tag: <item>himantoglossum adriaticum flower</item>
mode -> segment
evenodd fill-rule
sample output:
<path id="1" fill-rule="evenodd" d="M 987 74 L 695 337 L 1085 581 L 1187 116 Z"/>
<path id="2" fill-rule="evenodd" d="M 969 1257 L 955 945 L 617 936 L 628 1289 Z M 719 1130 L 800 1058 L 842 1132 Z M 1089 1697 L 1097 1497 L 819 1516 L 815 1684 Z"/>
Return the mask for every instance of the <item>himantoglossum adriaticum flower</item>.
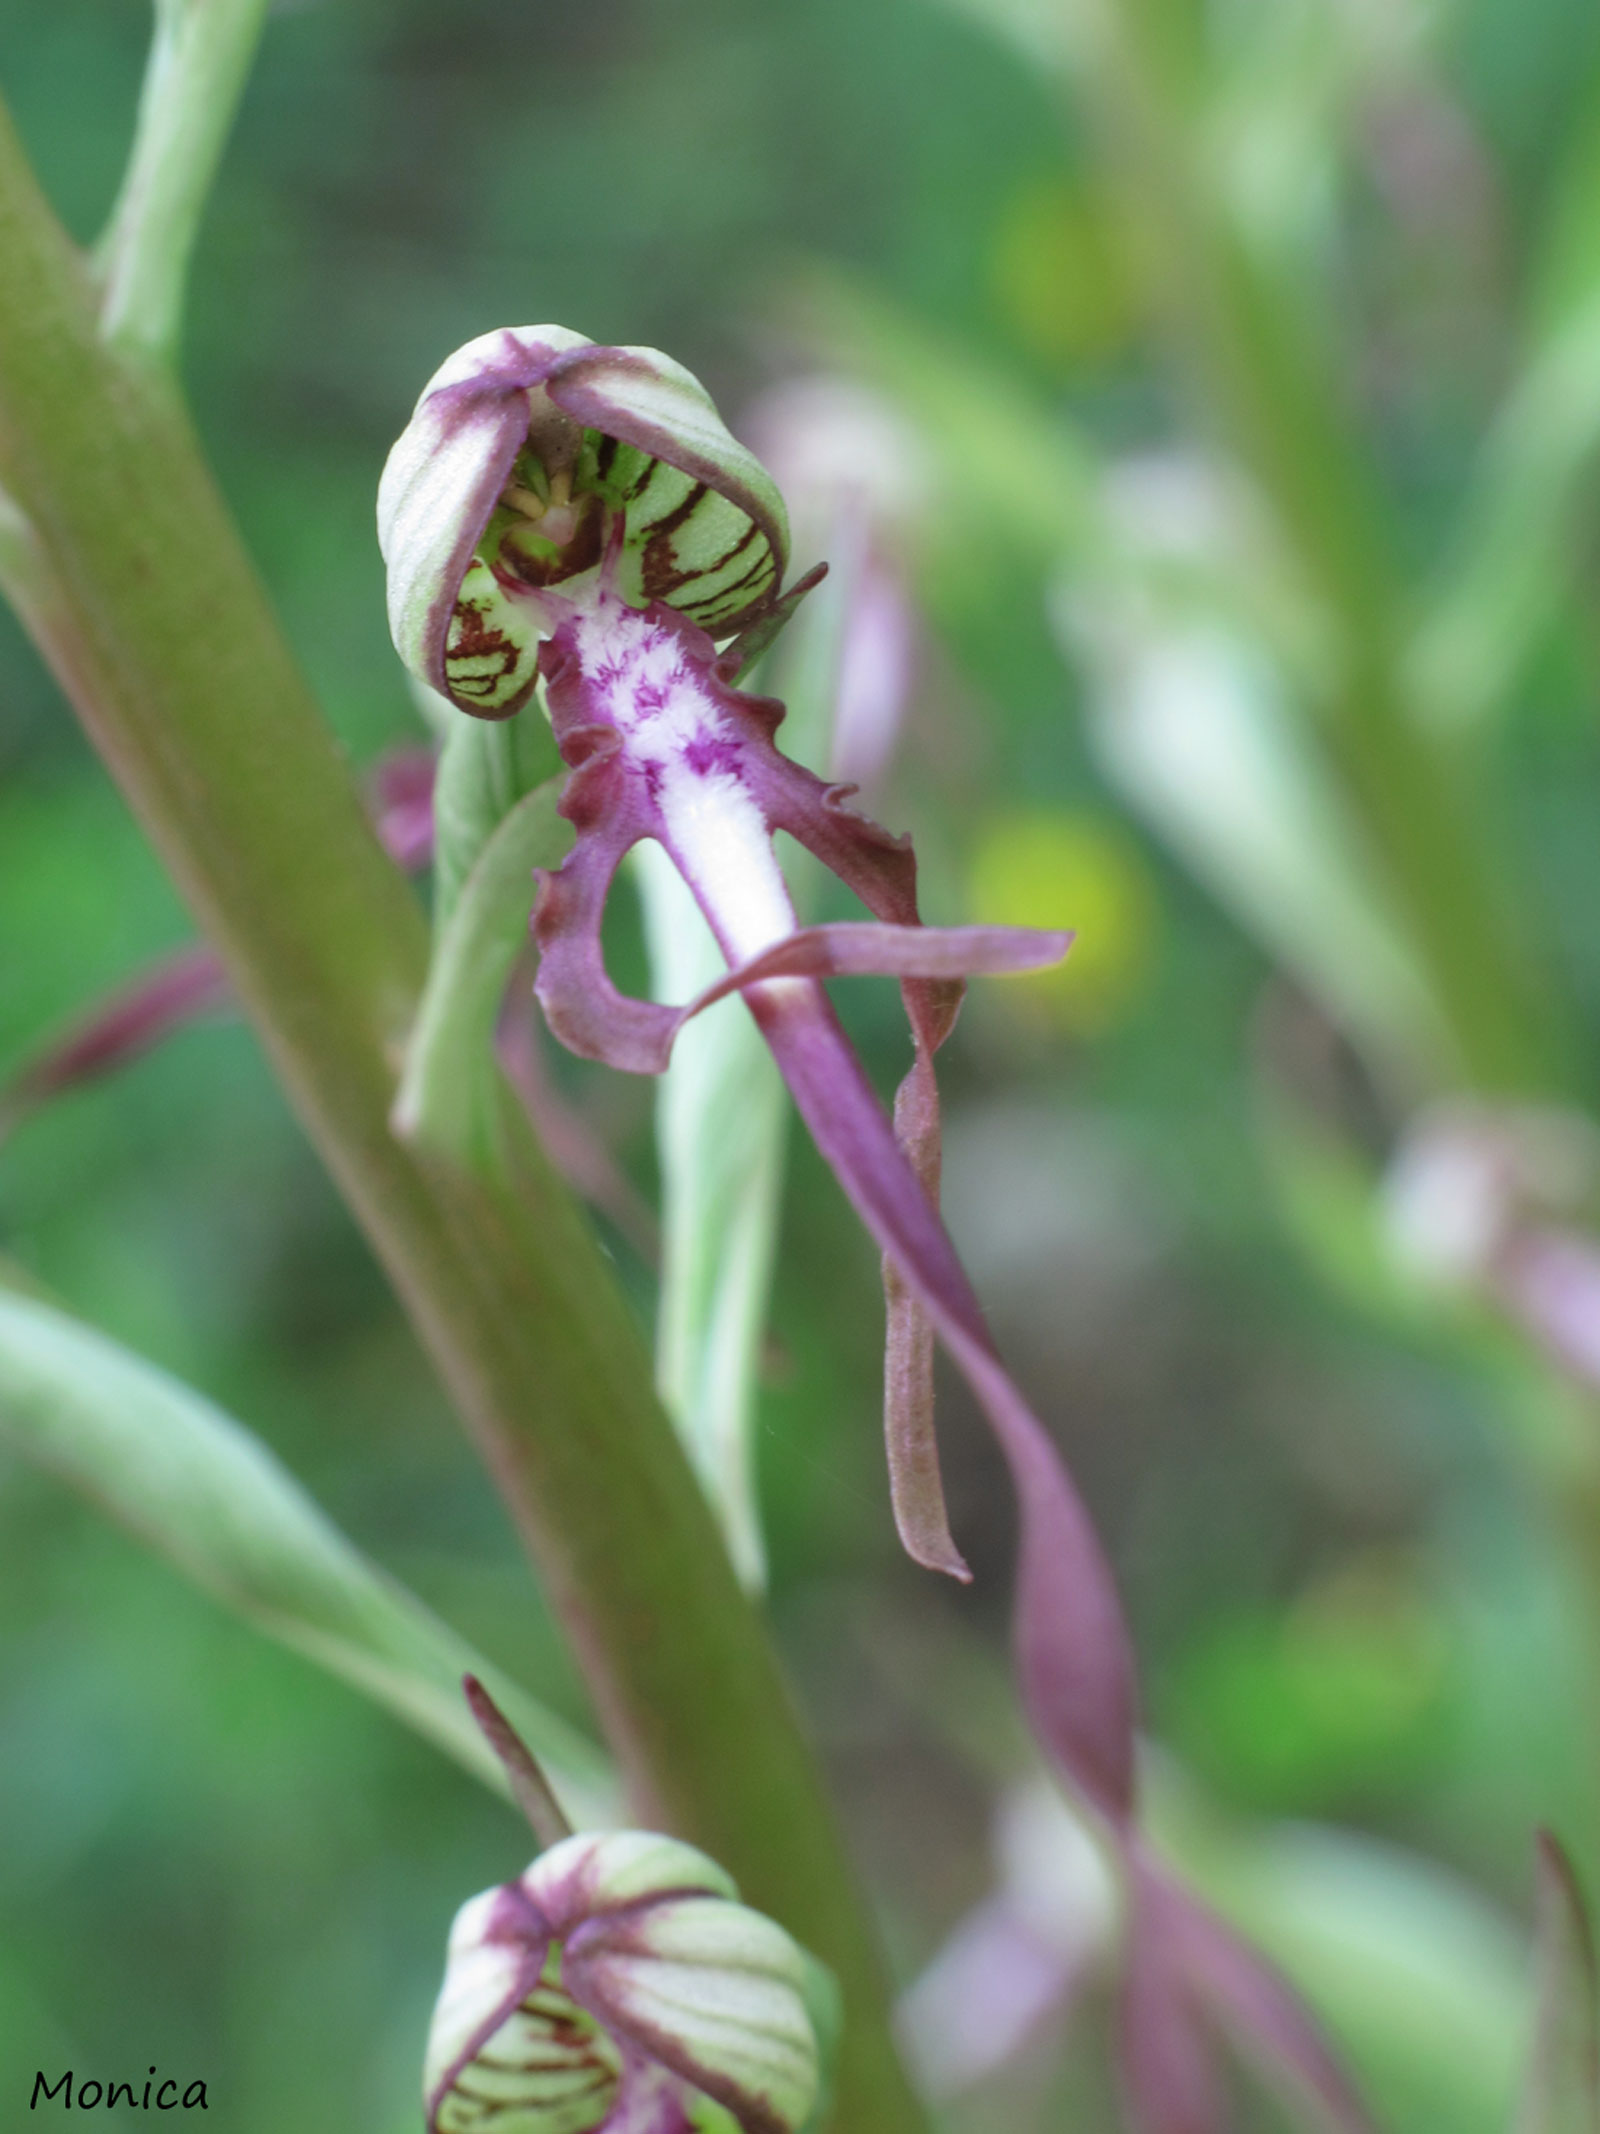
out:
<path id="1" fill-rule="evenodd" d="M 1018 1621 L 1023 1669 L 1054 1713 L 1060 1748 L 1092 1804 L 1115 1819 L 1126 1815 L 1131 1789 L 1133 1691 L 1121 1615 L 1096 1541 L 1045 1435 L 998 1360 L 979 1306 L 937 1214 L 938 1111 L 931 1056 L 952 1026 L 965 973 L 1027 968 L 1060 958 L 1071 937 L 1009 928 L 921 926 L 912 851 L 774 745 L 783 707 L 739 690 L 736 679 L 784 620 L 807 582 L 783 594 L 788 541 L 784 504 L 762 466 L 727 431 L 698 381 L 656 351 L 595 345 L 560 327 L 494 331 L 455 353 L 428 384 L 383 473 L 378 509 L 394 641 L 413 675 L 475 717 L 509 717 L 541 690 L 569 775 L 561 807 L 578 834 L 567 862 L 544 878 L 533 922 L 541 957 L 536 990 L 552 1031 L 573 1050 L 633 1072 L 659 1072 L 685 1015 L 737 989 L 765 1035 L 811 1133 L 885 1255 L 891 1301 L 886 1413 L 897 1515 L 910 1552 L 929 1565 L 965 1575 L 946 1525 L 931 1424 L 932 1334 L 943 1340 L 987 1412 L 1017 1479 L 1023 1512 Z M 624 854 L 642 838 L 660 841 L 690 887 L 730 965 L 726 980 L 683 1010 L 621 996 L 604 969 L 600 930 L 605 897 Z M 883 972 L 901 979 L 915 1050 L 890 1125 L 837 1021 L 821 978 Z M 875 917 L 801 929 L 774 852 L 781 829 L 829 865 Z"/>
<path id="2" fill-rule="evenodd" d="M 1137 2124 L 1160 2132 L 1227 2125 L 1200 2002 L 1221 1999 L 1226 2021 L 1348 2131 L 1367 2126 L 1358 2104 L 1294 1999 L 1146 1850 L 1134 1810 L 1134 1666 L 1116 1592 L 1092 1529 L 1052 1442 L 1006 1373 L 937 1211 L 938 1111 L 932 1059 L 956 1015 L 965 974 L 1031 968 L 1064 955 L 1070 936 L 1006 928 L 921 926 L 912 851 L 775 746 L 783 707 L 737 686 L 813 579 L 782 591 L 789 542 L 783 501 L 763 467 L 726 429 L 699 381 L 657 351 L 595 345 L 562 328 L 494 331 L 455 353 L 427 386 L 383 473 L 378 506 L 394 640 L 411 673 L 466 713 L 510 717 L 540 692 L 569 774 L 560 807 L 577 835 L 565 864 L 544 876 L 532 923 L 541 958 L 536 990 L 551 1030 L 574 1051 L 634 1072 L 660 1072 L 686 1016 L 736 990 L 756 1020 L 815 1140 L 884 1254 L 890 1317 L 885 1410 L 896 1517 L 918 1561 L 966 1576 L 947 1527 L 931 1423 L 933 1337 L 943 1341 L 988 1415 L 1016 1482 L 1021 1527 L 1013 1618 L 1020 1693 L 1037 1739 L 1118 1864 L 1126 1901 L 1122 1957 L 1125 2056 Z M 658 840 L 687 882 L 729 965 L 727 977 L 681 1009 L 621 996 L 600 952 L 602 910 L 621 859 L 640 839 Z M 898 977 L 910 1020 L 914 1059 L 889 1121 L 844 1035 L 820 980 L 870 972 Z M 874 916 L 869 920 L 800 928 L 773 846 L 780 829 L 825 862 Z M 526 1901 L 559 1939 L 568 1856 L 553 1854 L 462 1926 L 463 1944 L 498 1949 Z"/>

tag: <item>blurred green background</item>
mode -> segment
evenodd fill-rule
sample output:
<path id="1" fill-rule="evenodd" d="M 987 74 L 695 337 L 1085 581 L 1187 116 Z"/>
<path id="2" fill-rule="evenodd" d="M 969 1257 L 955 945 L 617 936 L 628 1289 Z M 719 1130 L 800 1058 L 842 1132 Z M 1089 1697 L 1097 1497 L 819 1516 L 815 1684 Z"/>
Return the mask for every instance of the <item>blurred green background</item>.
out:
<path id="1" fill-rule="evenodd" d="M 1581 1327 L 1600 1323 L 1586 1129 L 1600 1036 L 1600 665 L 1591 451 L 1600 434 L 1600 21 L 1582 0 L 814 0 L 788 9 L 735 0 L 309 0 L 275 10 L 206 225 L 193 284 L 185 371 L 223 486 L 354 764 L 422 735 L 387 638 L 371 504 L 382 458 L 434 365 L 489 326 L 544 320 L 667 349 L 702 375 L 737 428 L 823 454 L 771 387 L 822 375 L 893 445 L 871 532 L 917 613 L 915 685 L 873 812 L 918 836 L 929 915 L 1077 924 L 1081 947 L 1060 980 L 979 986 L 947 1055 L 949 1216 L 1016 1372 L 1072 1459 L 1110 1545 L 1141 1643 L 1171 1838 L 1321 1999 L 1396 2128 L 1470 2134 L 1506 2123 L 1534 1824 L 1544 1819 L 1600 1869 L 1600 1473 Z M 419 2050 L 453 1906 L 521 1864 L 518 1825 L 426 1746 L 220 1613 L 43 1476 L 0 1467 L 0 2056 L 10 2096 L 42 2067 L 202 2076 L 229 2134 L 393 2134 L 414 2123 Z M 0 1151 L 0 1245 L 83 1315 L 192 1381 L 265 1435 L 351 1535 L 572 1717 L 583 1701 L 500 1514 L 374 1266 L 239 1025 L 220 1019 L 30 1121 Z M 776 1623 L 830 1764 L 900 1972 L 909 1978 L 990 1884 L 994 1794 L 1023 1773 L 1002 1672 L 1011 1513 L 997 1462 L 954 1384 L 943 1407 L 952 1511 L 978 1586 L 955 1595 L 898 1559 L 881 1471 L 875 1257 L 818 1160 L 794 1147 L 758 1427 Z M 0 616 L 0 1065 L 188 932 L 176 898 L 13 622 Z M 148 21 L 135 0 L 11 0 L 0 23 L 0 83 L 59 210 L 87 240 L 109 207 L 130 133 Z M 954 2126 L 1114 2128 L 1092 2003 Z M 650 1190 L 650 1089 L 561 1064 L 562 1086 Z M 843 1003 L 881 1087 L 903 1068 L 904 1022 L 887 986 Z M 1575 1255 L 1561 1323 L 1521 1248 L 1554 1233 Z M 642 1315 L 653 1305 L 648 1265 L 606 1232 Z M 1527 1137 L 1565 1132 L 1554 1180 Z"/>

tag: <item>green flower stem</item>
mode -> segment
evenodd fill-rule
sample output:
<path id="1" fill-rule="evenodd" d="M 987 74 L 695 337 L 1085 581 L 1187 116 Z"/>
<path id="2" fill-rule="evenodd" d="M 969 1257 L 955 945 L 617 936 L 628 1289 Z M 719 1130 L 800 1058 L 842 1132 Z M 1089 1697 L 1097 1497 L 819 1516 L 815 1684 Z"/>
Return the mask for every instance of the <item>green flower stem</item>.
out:
<path id="1" fill-rule="evenodd" d="M 4 113 L 0 113 L 0 474 L 56 580 L 42 646 L 106 760 L 220 953 L 292 1100 L 388 1271 L 536 1559 L 646 1820 L 664 1822 L 729 1866 L 751 1903 L 771 1913 L 837 1971 L 848 2011 L 837 2126 L 854 2134 L 910 2134 L 921 2122 L 890 2041 L 874 1944 L 772 1650 L 733 1574 L 710 1513 L 652 1392 L 649 1356 L 578 1210 L 508 1106 L 503 1132 L 518 1179 L 515 1193 L 400 1143 L 389 1128 L 401 1053 L 424 983 L 427 943 L 421 910 L 370 834 L 340 755 L 287 650 L 199 451 L 180 399 L 163 374 L 102 342 L 92 277 L 44 202 Z"/>
<path id="2" fill-rule="evenodd" d="M 188 265 L 206 201 L 265 20 L 267 0 L 156 0 L 156 25 L 140 103 L 135 139 L 124 181 L 96 258 L 103 283 L 102 331 L 118 346 L 159 359 L 171 357 L 178 338 Z"/>
<path id="3" fill-rule="evenodd" d="M 1362 444 L 1343 415 L 1338 383 L 1311 326 L 1319 300 L 1242 231 L 1213 171 L 1215 149 L 1206 149 L 1206 64 L 1188 0 L 1102 0 L 1088 14 L 1090 86 L 1103 126 L 1107 165 L 1138 231 L 1152 291 L 1162 303 L 1180 361 L 1258 485 L 1333 629 L 1322 707 L 1330 749 L 1365 820 L 1428 964 L 1453 1038 L 1462 1083 L 1490 1093 L 1562 1093 L 1571 1073 L 1554 1004 L 1537 989 L 1521 952 L 1512 890 L 1471 822 L 1471 796 L 1457 752 L 1420 727 L 1400 681 L 1405 635 L 1401 572 L 1387 535 L 1379 487 Z"/>

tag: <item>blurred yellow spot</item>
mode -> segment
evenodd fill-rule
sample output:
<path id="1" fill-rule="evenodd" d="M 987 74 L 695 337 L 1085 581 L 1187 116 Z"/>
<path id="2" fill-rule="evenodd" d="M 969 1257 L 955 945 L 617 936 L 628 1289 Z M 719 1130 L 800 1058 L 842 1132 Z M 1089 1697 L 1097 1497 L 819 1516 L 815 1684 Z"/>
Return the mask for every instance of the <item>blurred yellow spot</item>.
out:
<path id="1" fill-rule="evenodd" d="M 1052 367 L 1104 362 L 1125 345 L 1134 324 L 1128 283 L 1104 209 L 1088 192 L 1054 177 L 1028 182 L 1012 194 L 1001 215 L 991 246 L 990 281 L 1002 318 L 1027 352 Z"/>
<path id="2" fill-rule="evenodd" d="M 1151 965 L 1157 927 L 1157 899 L 1150 876 L 1135 843 L 1113 823 L 1073 811 L 1018 810 L 994 815 L 982 827 L 971 859 L 968 885 L 971 916 L 980 923 L 1070 927 L 1076 936 L 1068 961 L 1052 969 L 1006 979 L 1004 998 L 1024 1015 L 1091 1034 L 1112 1025 L 1138 995 Z"/>

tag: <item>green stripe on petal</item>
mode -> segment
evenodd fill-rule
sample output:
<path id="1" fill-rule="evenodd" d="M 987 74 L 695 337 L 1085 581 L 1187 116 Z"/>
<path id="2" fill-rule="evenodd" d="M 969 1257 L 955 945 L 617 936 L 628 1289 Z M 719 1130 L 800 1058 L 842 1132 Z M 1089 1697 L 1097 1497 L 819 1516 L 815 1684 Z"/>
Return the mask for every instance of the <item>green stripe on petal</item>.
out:
<path id="1" fill-rule="evenodd" d="M 627 559 L 622 583 L 629 595 L 645 601 L 659 597 L 719 637 L 773 597 L 788 563 L 788 522 L 781 495 L 760 461 L 727 430 L 705 388 L 690 372 L 656 350 L 595 346 L 574 350 L 553 367 L 545 386 L 552 402 L 604 439 L 614 439 L 622 449 L 609 455 L 600 450 L 596 485 L 606 500 L 627 510 Z"/>
<path id="2" fill-rule="evenodd" d="M 596 346 L 563 328 L 503 329 L 466 344 L 432 378 L 386 465 L 379 493 L 379 538 L 388 567 L 390 627 L 400 655 L 416 678 L 477 717 L 506 718 L 528 701 L 535 687 L 539 639 L 553 627 L 544 588 L 579 601 L 601 560 L 606 523 L 621 514 L 624 539 L 613 564 L 618 590 L 634 605 L 665 602 L 720 640 L 770 611 L 787 567 L 789 533 L 782 497 L 758 459 L 727 430 L 703 386 L 684 368 L 653 349 Z"/>
<path id="3" fill-rule="evenodd" d="M 475 559 L 465 573 L 448 627 L 443 660 L 443 674 L 447 693 L 459 704 L 486 718 L 510 717 L 528 701 L 536 684 L 539 635 L 535 615 L 506 592 L 485 563 Z"/>
<path id="4" fill-rule="evenodd" d="M 462 583 L 517 458 L 527 441 L 530 417 L 529 392 L 562 355 L 584 344 L 583 337 L 555 325 L 493 331 L 458 349 L 430 379 L 385 465 L 378 493 L 378 536 L 387 567 L 389 620 L 394 643 L 409 671 L 432 690 L 450 695 L 444 667 L 446 640 Z M 461 708 L 497 717 L 509 708 L 503 694 L 486 705 L 479 696 L 456 696 Z"/>
<path id="5" fill-rule="evenodd" d="M 593 2016 L 578 2006 L 559 1983 L 559 1959 L 550 1955 L 530 1986 L 530 1968 L 539 1966 L 549 1944 L 523 1938 L 506 1919 L 506 1892 L 493 1889 L 463 1905 L 452 1926 L 445 1979 L 431 2025 L 423 2076 L 431 2134 L 588 2134 L 603 2124 L 615 2099 L 621 2068 L 620 2053 Z"/>
<path id="6" fill-rule="evenodd" d="M 541 1984 L 465 2065 L 435 2110 L 434 2127 L 442 2134 L 593 2134 L 609 2117 L 620 2079 L 621 2057 L 604 2031 L 559 1988 Z"/>
<path id="7" fill-rule="evenodd" d="M 430 2031 L 424 2089 L 430 2134 L 592 2134 L 616 2117 L 618 2128 L 759 2134 L 815 2134 L 825 2115 L 836 1997 L 827 1974 L 779 1926 L 741 1904 L 726 1873 L 694 1848 L 657 1833 L 632 1831 L 572 1836 L 547 1849 L 516 1883 L 470 1900 L 452 1926 L 444 1983 Z"/>

